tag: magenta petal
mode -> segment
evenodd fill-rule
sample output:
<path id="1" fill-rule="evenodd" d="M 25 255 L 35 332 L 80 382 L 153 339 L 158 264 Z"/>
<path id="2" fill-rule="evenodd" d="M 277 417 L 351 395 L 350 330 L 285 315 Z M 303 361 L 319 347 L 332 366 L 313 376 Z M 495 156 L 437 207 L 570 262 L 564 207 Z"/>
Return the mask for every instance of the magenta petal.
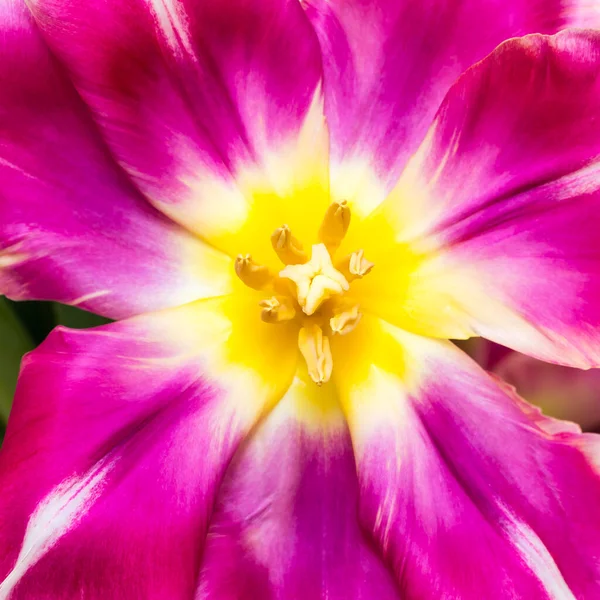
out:
<path id="1" fill-rule="evenodd" d="M 334 397 L 312 392 L 312 382 L 296 381 L 288 394 L 238 452 L 228 472 L 218 500 L 202 562 L 197 599 L 276 600 L 298 599 L 305 600 L 400 600 L 400 596 L 392 576 L 363 533 L 358 522 L 358 486 L 352 448 L 346 425 Z"/>
<path id="2" fill-rule="evenodd" d="M 275 151 L 297 135 L 321 82 L 321 63 L 318 42 L 297 0 L 172 0 L 156 2 L 111 0 L 90 3 L 86 0 L 34 0 L 30 3 L 35 17 L 51 47 L 69 69 L 76 86 L 93 111 L 103 133 L 115 155 L 149 199 L 187 227 L 209 236 L 224 225 L 225 215 L 215 213 L 230 200 L 230 213 L 245 201 L 237 197 L 232 172 L 249 164 L 263 166 L 269 151 Z"/>
<path id="3" fill-rule="evenodd" d="M 600 13 L 587 0 L 485 0 L 457 0 L 452 2 L 436 0 L 306 0 L 307 11 L 320 39 L 324 60 L 326 112 L 331 133 L 333 159 L 337 162 L 357 156 L 369 162 L 389 188 L 399 175 L 402 168 L 421 142 L 444 96 L 457 77 L 473 64 L 482 59 L 505 39 L 532 33 L 554 33 L 569 25 L 592 27 L 600 23 Z"/>
<path id="4" fill-rule="evenodd" d="M 191 301 L 200 297 L 221 293 L 226 289 L 228 262 L 164 218 L 145 201 L 110 156 L 87 109 L 43 44 L 23 4 L 17 0 L 8 0 L 0 10 L 0 165 L 2 188 L 0 195 L 0 292 L 16 299 L 50 299 L 79 305 L 114 318 Z"/>
<path id="5" fill-rule="evenodd" d="M 398 331 L 393 335 L 404 347 L 407 372 L 400 378 L 376 363 L 365 380 L 348 389 L 345 399 L 359 475 L 361 519 L 395 574 L 405 598 L 479 600 L 483 598 L 588 599 L 600 596 L 600 475 L 598 468 L 600 437 L 581 434 L 576 426 L 547 419 L 478 367 L 469 357 L 449 343 L 417 338 Z M 365 345 L 363 353 L 372 355 L 373 349 Z"/>
<path id="6" fill-rule="evenodd" d="M 426 138 L 381 211 L 399 227 L 398 237 L 424 246 L 429 257 L 412 279 L 408 294 L 418 314 L 428 297 L 468 334 L 480 335 L 542 359 L 582 367 L 600 364 L 599 340 L 600 314 L 600 280 L 596 275 L 600 267 L 600 113 L 600 33 L 570 30 L 552 37 L 531 36 L 507 42 L 461 77 L 449 92 Z M 421 313 L 415 318 L 425 320 L 430 317 Z"/>
<path id="7" fill-rule="evenodd" d="M 232 376 L 222 379 L 202 369 L 206 358 L 180 343 L 168 345 L 157 336 L 155 317 L 144 317 L 88 331 L 56 330 L 41 347 L 26 358 L 18 386 L 14 408 L 0 455 L 0 583 L 0 598 L 12 590 L 11 600 L 40 598 L 105 600 L 112 599 L 184 600 L 193 597 L 199 561 L 218 484 L 235 447 L 257 417 L 251 386 L 244 386 L 246 395 L 240 413 L 227 388 Z"/>

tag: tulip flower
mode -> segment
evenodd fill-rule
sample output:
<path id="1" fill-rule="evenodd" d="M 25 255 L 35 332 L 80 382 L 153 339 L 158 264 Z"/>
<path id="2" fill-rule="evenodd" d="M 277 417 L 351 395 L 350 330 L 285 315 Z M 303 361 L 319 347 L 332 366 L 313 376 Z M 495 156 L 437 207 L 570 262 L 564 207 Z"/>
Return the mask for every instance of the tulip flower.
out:
<path id="1" fill-rule="evenodd" d="M 487 599 L 592 599 L 600 596 L 600 439 L 542 416 L 448 341 L 479 335 L 542 359 L 582 368 L 600 365 L 600 32 L 562 27 L 594 23 L 592 3 L 509 0 L 97 0 L 4 0 L 0 13 L 0 291 L 14 299 L 49 299 L 89 310 L 117 321 L 88 331 L 59 328 L 24 359 L 0 460 L 0 600 Z"/>

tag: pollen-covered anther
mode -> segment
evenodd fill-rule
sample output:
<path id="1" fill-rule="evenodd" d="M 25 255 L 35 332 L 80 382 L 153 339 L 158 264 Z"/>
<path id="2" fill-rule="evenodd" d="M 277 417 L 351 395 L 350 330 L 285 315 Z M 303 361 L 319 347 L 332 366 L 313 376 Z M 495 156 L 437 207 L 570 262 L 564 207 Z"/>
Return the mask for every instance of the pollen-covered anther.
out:
<path id="1" fill-rule="evenodd" d="M 353 305 L 350 309 L 337 313 L 331 318 L 329 322 L 332 333 L 333 334 L 345 335 L 351 332 L 358 324 L 363 314 L 359 312 L 359 305 Z"/>
<path id="2" fill-rule="evenodd" d="M 356 279 L 360 279 L 369 273 L 375 265 L 364 257 L 364 251 L 361 249 L 354 252 L 345 258 L 338 266 L 339 270 L 343 273 L 347 280 L 350 282 Z"/>
<path id="3" fill-rule="evenodd" d="M 361 249 L 351 254 L 349 264 L 349 268 L 350 274 L 360 278 L 367 274 L 371 271 L 375 264 L 369 261 L 364 258 L 364 251 Z"/>
<path id="4" fill-rule="evenodd" d="M 275 230 L 271 236 L 271 240 L 272 246 L 281 261 L 285 264 L 301 264 L 307 261 L 308 257 L 300 241 L 295 238 L 292 234 L 289 226 L 285 224 Z"/>
<path id="5" fill-rule="evenodd" d="M 330 348 L 329 339 L 323 333 L 322 329 L 316 324 L 310 324 L 300 328 L 298 339 L 298 345 L 301 353 L 305 359 L 310 377 L 319 386 L 326 382 L 330 379 L 333 367 L 333 360 Z"/>
<path id="6" fill-rule="evenodd" d="M 279 296 L 274 296 L 270 298 L 260 301 L 259 306 L 263 309 L 261 313 L 261 317 L 264 322 L 271 323 L 280 323 L 292 320 L 296 315 L 296 311 L 290 298 Z"/>
<path id="7" fill-rule="evenodd" d="M 343 275 L 333 267 L 327 248 L 322 244 L 313 245 L 311 260 L 304 264 L 289 265 L 280 272 L 279 276 L 293 281 L 296 286 L 297 299 L 304 313 L 309 316 L 315 313 L 323 302 L 333 296 L 342 294 L 349 289 L 349 284 Z"/>
<path id="8" fill-rule="evenodd" d="M 350 224 L 351 216 L 351 212 L 346 200 L 340 200 L 332 203 L 328 208 L 319 230 L 319 240 L 324 243 L 327 248 L 330 252 L 334 252 L 340 244 L 346 234 Z"/>
<path id="9" fill-rule="evenodd" d="M 273 281 L 273 275 L 269 272 L 268 268 L 255 262 L 252 258 L 250 254 L 242 255 L 241 254 L 236 257 L 234 265 L 235 271 L 240 280 L 247 286 L 257 290 L 263 290 L 269 287 Z"/>

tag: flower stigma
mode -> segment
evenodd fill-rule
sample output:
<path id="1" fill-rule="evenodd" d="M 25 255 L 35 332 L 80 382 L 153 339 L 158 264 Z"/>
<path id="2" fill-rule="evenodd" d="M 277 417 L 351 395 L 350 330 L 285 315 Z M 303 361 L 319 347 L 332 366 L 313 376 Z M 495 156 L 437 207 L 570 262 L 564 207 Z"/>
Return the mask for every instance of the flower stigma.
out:
<path id="1" fill-rule="evenodd" d="M 349 291 L 351 282 L 368 274 L 374 265 L 365 258 L 362 248 L 336 262 L 335 255 L 350 225 L 351 215 L 348 203 L 344 200 L 330 204 L 318 232 L 319 243 L 313 245 L 309 255 L 299 240 L 294 237 L 289 226 L 284 224 L 271 234 L 271 246 L 285 267 L 278 273 L 273 273 L 266 267 L 255 262 L 250 254 L 237 255 L 234 266 L 236 274 L 242 282 L 250 288 L 273 294 L 259 302 L 260 316 L 263 321 L 273 325 L 293 322 L 298 324 L 298 347 L 306 363 L 310 377 L 318 386 L 329 381 L 334 366 L 329 339 L 330 335 L 347 335 L 359 324 L 362 315 L 358 305 L 344 295 Z"/>

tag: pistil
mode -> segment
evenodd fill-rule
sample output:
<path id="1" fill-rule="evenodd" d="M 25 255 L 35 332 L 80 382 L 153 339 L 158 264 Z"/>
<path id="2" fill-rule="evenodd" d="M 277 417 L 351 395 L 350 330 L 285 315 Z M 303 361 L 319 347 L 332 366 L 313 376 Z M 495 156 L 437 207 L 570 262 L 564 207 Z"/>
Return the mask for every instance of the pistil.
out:
<path id="1" fill-rule="evenodd" d="M 335 295 L 341 294 L 349 289 L 349 284 L 342 274 L 333 267 L 330 255 L 323 243 L 313 246 L 311 260 L 303 265 L 290 265 L 286 267 L 279 273 L 280 277 L 289 279 L 296 284 L 298 302 L 306 315 L 313 315 L 324 301 Z"/>

